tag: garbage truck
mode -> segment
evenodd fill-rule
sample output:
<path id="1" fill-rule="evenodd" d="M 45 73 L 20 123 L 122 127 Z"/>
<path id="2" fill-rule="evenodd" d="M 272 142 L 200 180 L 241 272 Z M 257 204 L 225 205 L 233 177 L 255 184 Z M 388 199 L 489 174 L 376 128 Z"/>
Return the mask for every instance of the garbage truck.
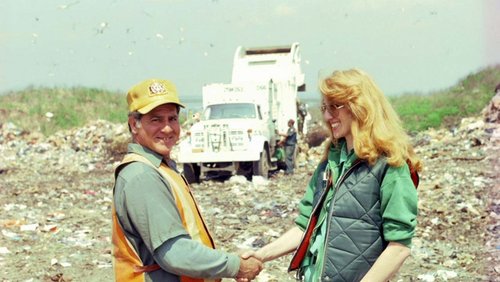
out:
<path id="1" fill-rule="evenodd" d="M 200 121 L 196 122 L 188 129 L 179 145 L 178 161 L 188 182 L 192 183 L 224 174 L 229 175 L 261 176 L 267 178 L 270 171 L 277 168 L 276 152 L 279 139 L 277 132 L 286 132 L 288 128 L 287 122 L 291 119 L 297 120 L 297 91 L 305 91 L 305 81 L 301 66 L 299 43 L 283 46 L 247 48 L 238 46 L 234 56 L 231 83 L 212 83 L 202 86 L 202 101 L 203 109 Z"/>

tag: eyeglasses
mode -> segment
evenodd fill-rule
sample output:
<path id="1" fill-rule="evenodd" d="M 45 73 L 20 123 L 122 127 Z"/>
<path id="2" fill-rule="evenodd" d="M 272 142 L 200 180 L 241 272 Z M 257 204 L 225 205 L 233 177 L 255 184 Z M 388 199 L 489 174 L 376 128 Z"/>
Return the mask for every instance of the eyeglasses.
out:
<path id="1" fill-rule="evenodd" d="M 339 113 L 334 111 L 336 110 L 339 110 L 345 107 L 345 105 L 333 104 L 325 104 L 324 102 L 320 108 L 320 109 L 323 114 L 327 111 L 331 114 L 330 115 L 334 116 L 334 113 Z"/>

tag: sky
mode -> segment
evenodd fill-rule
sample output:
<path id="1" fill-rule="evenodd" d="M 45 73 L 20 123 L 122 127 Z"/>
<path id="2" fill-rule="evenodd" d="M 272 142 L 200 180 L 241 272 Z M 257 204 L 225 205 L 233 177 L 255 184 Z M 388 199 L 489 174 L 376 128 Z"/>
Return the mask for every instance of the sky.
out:
<path id="1" fill-rule="evenodd" d="M 299 95 L 304 98 L 319 97 L 317 90 L 318 77 L 337 69 L 359 68 L 369 73 L 388 96 L 406 93 L 428 93 L 449 88 L 469 74 L 500 62 L 500 0 L 364 0 L 172 0 L 1 0 L 0 7 L 2 14 L 0 21 L 0 95 L 30 87 L 93 87 L 126 93 L 131 86 L 147 78 L 162 78 L 174 81 L 182 98 L 201 97 L 201 90 L 204 83 L 230 83 L 234 52 L 238 46 L 255 47 L 288 45 L 296 41 L 300 44 L 307 91 Z"/>

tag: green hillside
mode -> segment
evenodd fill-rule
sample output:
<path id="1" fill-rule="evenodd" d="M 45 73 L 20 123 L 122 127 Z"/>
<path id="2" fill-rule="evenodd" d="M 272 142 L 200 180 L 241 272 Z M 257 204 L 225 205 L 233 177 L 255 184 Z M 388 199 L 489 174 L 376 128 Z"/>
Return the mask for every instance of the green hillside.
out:
<path id="1" fill-rule="evenodd" d="M 49 135 L 61 129 L 67 129 L 81 126 L 91 120 L 103 119 L 114 122 L 125 122 L 127 114 L 126 107 L 126 101 L 123 93 L 115 93 L 95 88 L 77 87 L 64 89 L 60 88 L 34 88 L 30 87 L 21 91 L 8 93 L 8 94 L 0 97 L 0 116 L 2 121 L 11 122 L 21 128 L 29 131 L 38 130 L 47 135 Z"/>
<path id="2" fill-rule="evenodd" d="M 481 111 L 489 102 L 494 95 L 494 89 L 500 82 L 500 65 L 496 65 L 484 69 L 476 73 L 471 74 L 461 80 L 454 86 L 447 89 L 424 95 L 418 93 L 408 94 L 390 98 L 391 102 L 400 116 L 406 129 L 412 132 L 424 130 L 429 128 L 446 127 L 451 127 L 457 125 L 462 118 L 471 116 L 478 115 Z"/>

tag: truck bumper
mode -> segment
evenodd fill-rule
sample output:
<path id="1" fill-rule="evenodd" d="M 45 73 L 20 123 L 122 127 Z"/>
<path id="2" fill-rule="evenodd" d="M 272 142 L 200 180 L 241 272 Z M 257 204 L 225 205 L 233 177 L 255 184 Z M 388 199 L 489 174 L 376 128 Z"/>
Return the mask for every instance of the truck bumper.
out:
<path id="1" fill-rule="evenodd" d="M 260 152 L 250 151 L 243 151 L 205 152 L 193 152 L 190 150 L 181 150 L 178 155 L 178 163 L 203 163 L 226 162 L 237 162 L 256 161 L 260 159 Z"/>

